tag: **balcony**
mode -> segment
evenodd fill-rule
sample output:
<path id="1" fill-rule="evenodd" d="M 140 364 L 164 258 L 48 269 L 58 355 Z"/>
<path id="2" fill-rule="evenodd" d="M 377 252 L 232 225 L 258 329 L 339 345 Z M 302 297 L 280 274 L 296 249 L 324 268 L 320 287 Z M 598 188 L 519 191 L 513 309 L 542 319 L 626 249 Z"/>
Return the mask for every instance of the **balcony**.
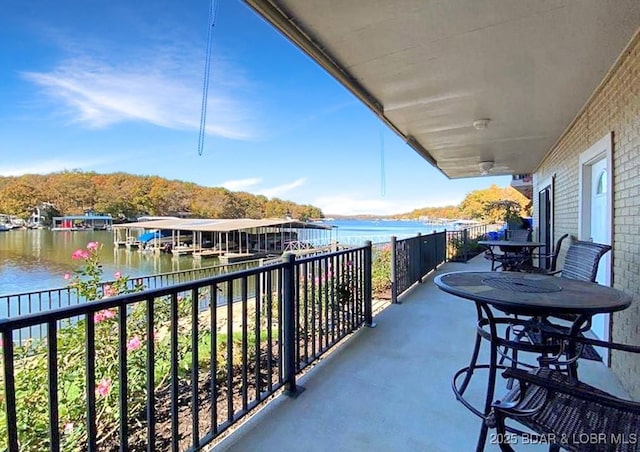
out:
<path id="1" fill-rule="evenodd" d="M 452 374 L 468 362 L 475 333 L 475 311 L 472 303 L 441 292 L 431 281 L 435 275 L 452 271 L 489 271 L 488 261 L 477 257 L 468 263 L 446 263 L 419 285 L 400 298 L 402 304 L 391 304 L 375 316 L 376 327 L 361 329 L 297 381 L 306 389 L 297 399 L 280 396 L 217 445 L 215 451 L 277 450 L 282 451 L 361 451 L 419 450 L 430 451 L 467 451 L 475 449 L 480 420 L 468 411 L 455 398 L 450 387 Z M 581 378 L 618 395 L 627 396 L 616 378 L 602 363 L 580 360 Z M 473 378 L 468 394 L 471 401 L 480 404 L 483 392 L 483 373 Z M 516 450 L 548 450 L 546 445 L 519 445 Z M 491 431 L 485 451 L 498 451 L 498 446 L 490 444 Z"/>
<path id="2" fill-rule="evenodd" d="M 315 256 L 286 260 L 263 267 L 155 287 L 151 280 L 135 282 L 146 289 L 83 304 L 76 298 L 65 307 L 1 320 L 3 372 L 1 432 L 9 450 L 66 450 L 81 443 L 88 450 L 126 448 L 130 450 L 203 450 L 214 444 L 215 450 L 300 450 L 301 443 L 305 450 L 473 450 L 481 421 L 455 400 L 450 386 L 451 376 L 468 362 L 475 333 L 475 311 L 473 303 L 444 294 L 431 283 L 435 274 L 460 270 L 489 270 L 488 261 L 478 257 L 466 263 L 442 262 L 468 258 L 472 239 L 487 233 L 485 225 L 468 230 L 433 234 L 400 241 L 390 248 L 393 263 L 391 297 L 401 304 L 371 303 L 372 245 Z M 583 379 L 624 397 L 621 387 L 604 365 L 581 360 Z M 485 381 L 480 370 L 465 394 L 474 405 L 481 405 Z M 41 302 L 43 294 L 18 298 L 18 303 Z M 411 284 L 437 265 L 441 266 L 418 285 Z M 74 298 L 49 291 L 49 298 Z"/>
<path id="3" fill-rule="evenodd" d="M 532 199 L 533 195 L 533 178 L 531 174 L 513 174 L 510 186 L 529 199 Z"/>

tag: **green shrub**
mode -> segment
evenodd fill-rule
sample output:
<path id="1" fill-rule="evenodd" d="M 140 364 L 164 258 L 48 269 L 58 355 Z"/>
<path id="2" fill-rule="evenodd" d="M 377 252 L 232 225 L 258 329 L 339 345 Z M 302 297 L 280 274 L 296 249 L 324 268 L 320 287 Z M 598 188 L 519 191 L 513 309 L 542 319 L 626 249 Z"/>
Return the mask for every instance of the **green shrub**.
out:
<path id="1" fill-rule="evenodd" d="M 59 430 L 62 450 L 85 450 L 87 441 L 86 418 L 86 318 L 81 318 L 73 323 L 57 331 L 57 349 Z M 48 375 L 47 345 L 46 338 L 29 340 L 15 346 L 14 371 L 16 392 L 18 439 L 21 450 L 41 451 L 49 448 Z M 119 425 L 119 380 L 120 370 L 118 356 L 119 337 L 118 330 L 118 310 L 106 309 L 94 313 L 95 335 L 95 361 L 96 423 L 99 444 L 112 444 L 116 441 Z M 128 306 L 126 335 L 127 353 L 128 419 L 133 429 L 142 425 L 147 398 L 146 391 L 147 336 L 146 331 L 148 316 L 145 301 Z M 88 302 L 107 297 L 142 290 L 141 284 L 127 289 L 128 278 L 116 273 L 114 282 L 102 283 L 102 268 L 99 262 L 100 244 L 91 241 L 85 250 L 76 250 L 72 257 L 82 262 L 81 266 L 71 274 L 64 274 L 70 285 Z M 169 384 L 171 356 L 170 317 L 171 297 L 154 300 L 154 314 L 155 368 L 154 383 L 158 393 Z M 188 376 L 191 368 L 191 323 L 180 321 L 178 349 L 179 376 Z M 199 363 L 204 366 L 210 363 L 211 329 L 203 324 L 199 331 Z M 5 397 L 0 397 L 0 447 L 7 444 L 7 426 Z M 226 379 L 226 355 L 219 352 L 227 347 L 226 337 L 218 337 L 219 381 Z M 190 315 L 193 301 L 188 297 L 177 297 L 179 318 Z M 234 361 L 239 353 L 241 341 L 234 339 Z"/>
<path id="2" fill-rule="evenodd" d="M 374 249 L 372 263 L 372 292 L 374 297 L 388 297 L 391 289 L 391 245 L 386 245 L 381 248 Z"/>

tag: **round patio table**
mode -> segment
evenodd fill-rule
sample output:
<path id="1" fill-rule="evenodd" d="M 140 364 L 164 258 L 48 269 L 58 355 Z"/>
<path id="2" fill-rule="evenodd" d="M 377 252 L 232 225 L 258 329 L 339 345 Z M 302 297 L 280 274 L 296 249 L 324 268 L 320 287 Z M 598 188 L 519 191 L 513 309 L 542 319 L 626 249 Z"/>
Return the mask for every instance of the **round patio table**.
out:
<path id="1" fill-rule="evenodd" d="M 500 261 L 504 268 L 507 263 L 509 270 L 518 270 L 530 260 L 533 250 L 547 245 L 543 242 L 504 240 L 482 240 L 477 243 L 486 247 L 490 254 L 492 262 L 492 270 L 499 268 L 494 265 Z M 499 247 L 506 258 L 502 263 L 501 260 L 502 256 L 494 252 L 494 247 Z M 527 251 L 523 256 L 523 250 Z"/>
<path id="2" fill-rule="evenodd" d="M 498 325 L 511 324 L 521 321 L 513 317 L 497 317 L 494 313 L 494 309 L 507 314 L 537 317 L 558 316 L 570 314 L 576 317 L 569 330 L 569 335 L 579 335 L 580 327 L 586 324 L 594 314 L 615 312 L 627 308 L 631 303 L 632 298 L 622 291 L 593 283 L 546 275 L 516 272 L 491 272 L 456 272 L 443 274 L 435 277 L 434 282 L 438 288 L 448 293 L 475 302 L 478 319 L 476 339 L 469 365 L 459 370 L 453 378 L 452 386 L 458 400 L 483 420 L 476 451 L 483 451 L 487 433 L 487 427 L 485 420 L 490 411 L 494 396 L 497 369 L 506 367 L 498 364 L 498 350 L 499 346 L 512 347 L 520 347 L 525 351 L 541 351 L 541 347 L 521 345 L 498 336 Z M 464 397 L 464 393 L 476 368 L 489 370 L 484 408 L 481 410 L 471 405 Z M 483 338 L 490 342 L 490 356 L 488 364 L 478 364 L 479 349 Z M 577 367 L 574 362 L 569 368 L 570 373 L 576 375 Z M 459 376 L 464 376 L 462 383 L 458 384 Z"/>

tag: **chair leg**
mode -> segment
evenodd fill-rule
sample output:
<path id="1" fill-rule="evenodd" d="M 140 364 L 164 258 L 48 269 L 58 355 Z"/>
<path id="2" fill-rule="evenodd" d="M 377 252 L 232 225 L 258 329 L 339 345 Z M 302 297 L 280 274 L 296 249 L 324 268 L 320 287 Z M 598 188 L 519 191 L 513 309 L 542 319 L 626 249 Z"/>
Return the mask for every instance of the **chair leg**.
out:
<path id="1" fill-rule="evenodd" d="M 508 325 L 506 328 L 505 335 L 505 339 L 508 343 L 509 339 L 510 341 L 511 325 Z M 499 360 L 498 364 L 502 365 L 504 362 L 506 358 L 507 350 L 506 346 L 504 352 L 502 355 Z"/>
<path id="2" fill-rule="evenodd" d="M 514 370 L 515 369 L 517 368 L 518 356 L 518 352 L 516 348 L 514 348 L 512 352 L 512 360 L 511 366 Z M 506 386 L 508 390 L 511 390 L 513 387 L 514 378 L 511 378 L 507 380 L 507 384 Z"/>
<path id="3" fill-rule="evenodd" d="M 513 336 L 515 341 L 517 342 L 521 341 L 524 336 L 524 330 L 516 329 L 508 325 L 505 337 L 508 342 L 509 338 L 510 332 L 513 332 Z M 511 366 L 513 369 L 517 368 L 518 362 L 518 351 L 517 347 L 513 347 L 511 352 L 512 354 L 511 362 Z M 508 390 L 512 390 L 514 380 L 511 377 L 507 382 L 506 386 Z M 506 352 L 501 359 L 501 365 L 506 357 Z"/>
<path id="4" fill-rule="evenodd" d="M 506 452 L 516 452 L 510 445 L 508 439 L 512 436 L 506 434 L 505 422 L 503 417 L 499 415 L 495 415 L 496 427 L 496 433 L 497 441 L 501 451 Z"/>

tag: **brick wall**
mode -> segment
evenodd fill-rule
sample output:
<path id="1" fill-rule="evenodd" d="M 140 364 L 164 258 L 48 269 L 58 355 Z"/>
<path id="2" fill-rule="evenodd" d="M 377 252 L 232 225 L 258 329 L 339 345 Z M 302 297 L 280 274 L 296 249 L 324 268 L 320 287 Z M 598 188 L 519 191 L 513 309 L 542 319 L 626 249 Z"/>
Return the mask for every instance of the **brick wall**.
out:
<path id="1" fill-rule="evenodd" d="M 640 29 L 608 76 L 570 128 L 548 155 L 534 176 L 534 215 L 537 215 L 537 196 L 540 182 L 554 176 L 554 240 L 566 232 L 575 238 L 578 234 L 579 176 L 579 155 L 608 133 L 613 132 L 613 168 L 609 171 L 613 178 L 613 241 L 612 268 L 613 286 L 633 295 L 635 300 L 630 308 L 612 316 L 612 338 L 617 341 L 640 345 Z M 640 358 L 618 353 L 612 356 L 612 367 L 632 396 L 640 401 Z M 562 257 L 559 262 L 559 269 L 562 264 Z"/>

